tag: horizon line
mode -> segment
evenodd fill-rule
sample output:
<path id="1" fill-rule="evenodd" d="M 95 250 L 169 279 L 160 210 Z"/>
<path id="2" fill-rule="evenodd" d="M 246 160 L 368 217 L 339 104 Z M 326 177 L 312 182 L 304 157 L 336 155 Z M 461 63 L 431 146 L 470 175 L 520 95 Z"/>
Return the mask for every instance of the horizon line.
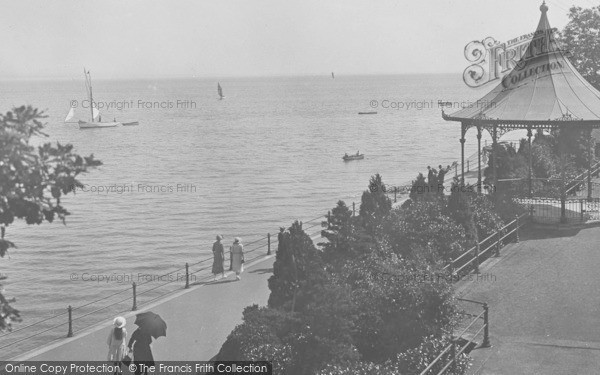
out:
<path id="1" fill-rule="evenodd" d="M 203 76 L 189 75 L 155 76 L 124 77 L 102 78 L 95 78 L 96 81 L 104 81 L 151 80 L 180 79 L 199 79 L 203 80 L 210 79 L 222 79 L 277 78 L 312 77 L 330 77 L 331 72 L 326 73 L 309 73 L 287 74 L 255 75 L 207 75 Z M 414 72 L 394 73 L 390 72 L 386 73 L 337 73 L 333 71 L 336 75 L 336 79 L 339 77 L 376 76 L 400 76 L 429 75 L 462 75 L 462 72 Z M 0 77 L 0 82 L 16 82 L 39 81 L 60 81 L 79 80 L 79 78 L 69 77 Z"/>

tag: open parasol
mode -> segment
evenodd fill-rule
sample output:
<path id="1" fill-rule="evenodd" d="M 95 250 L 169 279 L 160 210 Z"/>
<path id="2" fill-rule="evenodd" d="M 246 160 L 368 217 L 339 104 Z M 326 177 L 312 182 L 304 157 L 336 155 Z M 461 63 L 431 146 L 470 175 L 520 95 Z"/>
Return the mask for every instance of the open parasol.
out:
<path id="1" fill-rule="evenodd" d="M 136 315 L 135 324 L 139 326 L 141 330 L 146 332 L 151 335 L 155 339 L 161 336 L 166 336 L 167 323 L 158 315 L 152 312 L 148 311 Z"/>

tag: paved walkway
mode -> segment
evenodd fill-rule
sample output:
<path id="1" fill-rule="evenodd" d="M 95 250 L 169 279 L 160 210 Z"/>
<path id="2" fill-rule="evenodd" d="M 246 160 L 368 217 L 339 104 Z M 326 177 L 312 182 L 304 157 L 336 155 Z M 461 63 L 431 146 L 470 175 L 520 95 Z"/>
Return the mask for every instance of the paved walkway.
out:
<path id="1" fill-rule="evenodd" d="M 217 354 L 228 335 L 241 321 L 243 308 L 253 304 L 266 305 L 270 291 L 266 280 L 271 276 L 274 254 L 248 264 L 241 281 L 235 281 L 235 276 L 230 273 L 226 279 L 203 285 L 197 285 L 177 293 L 158 303 L 126 315 L 127 321 L 126 328 L 130 337 L 136 327 L 134 323 L 136 313 L 149 310 L 159 314 L 168 324 L 167 337 L 161 337 L 153 342 L 152 347 L 155 360 L 208 360 Z M 105 360 L 108 350 L 106 341 L 112 325 L 111 321 L 91 328 L 86 331 L 76 333 L 75 337 L 66 339 L 16 358 L 18 360 Z"/>
<path id="2" fill-rule="evenodd" d="M 600 265 L 600 226 L 562 231 L 539 229 L 527 230 L 519 244 L 510 245 L 502 253 L 500 258 L 493 259 L 482 267 L 481 272 L 493 275 L 490 282 L 469 282 L 458 291 L 460 297 L 488 302 L 490 309 L 490 336 L 492 347 L 487 349 L 476 349 L 471 354 L 474 360 L 471 373 L 484 374 L 600 374 L 600 278 L 598 272 Z"/>

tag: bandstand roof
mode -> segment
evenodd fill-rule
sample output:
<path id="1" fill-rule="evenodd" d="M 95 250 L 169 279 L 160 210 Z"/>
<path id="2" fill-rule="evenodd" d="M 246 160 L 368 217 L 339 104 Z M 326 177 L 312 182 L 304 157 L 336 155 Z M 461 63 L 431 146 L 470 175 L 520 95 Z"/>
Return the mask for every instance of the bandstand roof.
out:
<path id="1" fill-rule="evenodd" d="M 547 18 L 547 7 L 545 3 L 540 6 L 541 16 L 536 32 L 523 55 L 512 71 L 503 77 L 498 85 L 482 98 L 471 106 L 448 115 L 442 112 L 443 118 L 448 121 L 460 121 L 467 124 L 492 124 L 526 128 L 534 125 L 587 126 L 600 128 L 600 93 L 579 74 L 569 61 L 564 50 L 560 49 Z"/>

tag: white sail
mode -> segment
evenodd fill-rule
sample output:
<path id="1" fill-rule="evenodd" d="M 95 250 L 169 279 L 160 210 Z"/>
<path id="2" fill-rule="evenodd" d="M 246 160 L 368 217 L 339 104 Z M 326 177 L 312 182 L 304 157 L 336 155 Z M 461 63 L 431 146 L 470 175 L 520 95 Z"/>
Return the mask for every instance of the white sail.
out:
<path id="1" fill-rule="evenodd" d="M 220 83 L 218 83 L 218 94 L 221 100 L 222 99 L 224 98 L 224 97 L 221 86 L 220 87 Z"/>
<path id="2" fill-rule="evenodd" d="M 92 121 L 97 121 L 98 118 L 100 114 L 99 110 L 97 108 L 93 108 L 92 110 L 93 116 Z"/>
<path id="3" fill-rule="evenodd" d="M 65 122 L 69 122 L 69 120 L 73 118 L 75 113 L 74 109 L 75 108 L 71 107 L 64 121 Z"/>

